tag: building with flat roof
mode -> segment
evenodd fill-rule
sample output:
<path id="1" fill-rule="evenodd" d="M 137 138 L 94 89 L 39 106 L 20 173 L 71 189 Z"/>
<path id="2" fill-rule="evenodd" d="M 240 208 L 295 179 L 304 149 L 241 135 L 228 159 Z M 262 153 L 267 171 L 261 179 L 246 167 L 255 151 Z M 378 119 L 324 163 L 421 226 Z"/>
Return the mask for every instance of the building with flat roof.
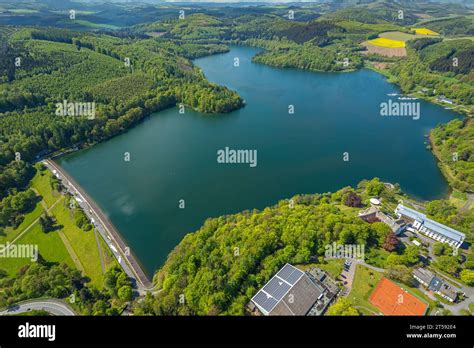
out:
<path id="1" fill-rule="evenodd" d="M 418 268 L 413 271 L 413 277 L 420 283 L 426 287 L 428 287 L 433 279 L 434 278 L 434 274 L 431 272 L 422 268 Z"/>
<path id="2" fill-rule="evenodd" d="M 438 277 L 432 272 L 428 270 L 421 268 L 417 268 L 412 272 L 413 276 L 417 281 L 428 289 L 434 292 L 450 302 L 456 301 L 457 297 L 457 291 L 449 284 L 442 279 Z"/>
<path id="3" fill-rule="evenodd" d="M 400 204 L 395 208 L 395 213 L 401 218 L 411 223 L 414 229 L 423 234 L 431 238 L 440 242 L 449 244 L 452 248 L 459 248 L 462 244 L 465 238 L 465 234 L 435 221 L 429 218 L 424 214 Z"/>
<path id="4" fill-rule="evenodd" d="M 322 286 L 311 280 L 306 273 L 287 263 L 263 286 L 251 300 L 251 301 L 259 310 L 263 315 L 270 316 L 286 315 L 293 316 L 301 316 L 308 315 L 318 300 L 323 298 L 325 290 Z"/>

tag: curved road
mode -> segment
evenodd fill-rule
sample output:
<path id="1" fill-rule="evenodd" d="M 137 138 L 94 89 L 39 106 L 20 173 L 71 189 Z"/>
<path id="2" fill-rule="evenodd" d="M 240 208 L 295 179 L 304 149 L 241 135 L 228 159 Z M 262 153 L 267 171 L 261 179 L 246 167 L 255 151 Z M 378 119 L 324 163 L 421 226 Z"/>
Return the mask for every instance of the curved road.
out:
<path id="1" fill-rule="evenodd" d="M 54 299 L 46 299 L 44 300 L 28 301 L 13 305 L 8 309 L 0 312 L 0 316 L 7 315 L 16 315 L 34 310 L 43 310 L 57 316 L 73 316 L 77 314 L 63 301 Z"/>

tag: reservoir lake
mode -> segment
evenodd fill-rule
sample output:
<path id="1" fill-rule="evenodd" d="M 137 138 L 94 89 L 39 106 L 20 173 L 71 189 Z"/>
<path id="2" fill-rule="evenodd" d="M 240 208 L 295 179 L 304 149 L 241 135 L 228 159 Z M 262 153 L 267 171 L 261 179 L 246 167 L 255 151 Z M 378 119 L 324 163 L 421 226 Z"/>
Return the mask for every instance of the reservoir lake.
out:
<path id="1" fill-rule="evenodd" d="M 426 136 L 438 123 L 445 123 L 460 116 L 439 106 L 420 100 L 420 118 L 414 121 L 413 117 L 381 116 L 381 103 L 411 101 L 388 95 L 400 92 L 398 87 L 387 82 L 382 75 L 367 69 L 346 73 L 319 73 L 293 69 L 280 69 L 250 62 L 259 49 L 233 46 L 230 52 L 203 58 L 194 61 L 211 81 L 237 91 L 246 102 L 246 107 L 228 114 L 204 114 L 187 109 L 182 115 L 176 107 L 152 115 L 126 133 L 87 149 L 60 158 L 58 162 L 93 198 L 116 227 L 149 276 L 164 263 L 168 254 L 186 234 L 197 230 L 207 218 L 272 205 L 295 194 L 333 191 L 375 177 L 388 182 L 399 183 L 403 191 L 419 199 L 437 199 L 447 194 L 449 189 L 432 153 L 425 148 Z M 217 163 L 217 152 L 226 148 L 238 150 L 257 150 L 256 167 L 246 164 Z M 130 153 L 130 162 L 123 160 L 126 152 Z M 184 200 L 184 209 L 180 209 L 180 200 Z M 294 114 L 289 113 L 290 104 L 294 109 Z M 234 66 L 236 56 L 240 65 Z"/>

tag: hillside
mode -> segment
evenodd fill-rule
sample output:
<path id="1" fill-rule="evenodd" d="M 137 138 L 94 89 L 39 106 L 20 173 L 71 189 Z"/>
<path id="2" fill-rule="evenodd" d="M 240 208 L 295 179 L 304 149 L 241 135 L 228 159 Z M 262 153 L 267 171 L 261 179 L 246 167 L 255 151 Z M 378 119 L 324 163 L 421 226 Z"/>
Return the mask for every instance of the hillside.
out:
<path id="1" fill-rule="evenodd" d="M 445 125 L 440 125 L 430 133 L 435 152 L 442 164 L 441 169 L 446 172 L 445 174 L 452 187 L 462 191 L 474 192 L 474 122 L 471 120 L 460 121 L 462 120 L 454 120 Z"/>
<path id="2" fill-rule="evenodd" d="M 242 101 L 237 94 L 227 89 L 208 82 L 189 60 L 175 53 L 185 51 L 187 55 L 193 55 L 193 45 L 173 50 L 163 48 L 153 40 L 122 39 L 106 35 L 95 34 L 91 35 L 62 30 L 21 29 L 12 31 L 2 38 L 8 47 L 0 53 L 5 64 L 2 70 L 0 89 L 0 135 L 2 139 L 0 146 L 0 166 L 15 168 L 24 163 L 34 160 L 38 154 L 57 151 L 74 144 L 84 142 L 93 143 L 121 133 L 151 113 L 180 103 L 203 112 L 227 112 L 242 106 Z M 58 117 L 57 105 L 66 102 L 78 103 L 96 103 L 92 120 L 85 117 Z M 3 170 L 0 179 L 0 199 L 17 184 L 11 182 L 10 174 Z M 27 172 L 23 175 L 17 170 L 11 175 L 21 182 L 27 179 Z M 19 58 L 20 66 L 16 66 L 14 56 Z M 200 55 L 208 48 L 200 47 Z M 15 158 L 21 160 L 16 165 Z M 21 158 L 15 157 L 16 152 Z"/>
<path id="3" fill-rule="evenodd" d="M 165 264 L 155 275 L 154 279 L 160 291 L 135 304 L 135 314 L 174 315 L 242 315 L 246 313 L 245 306 L 253 295 L 286 263 L 306 265 L 315 264 L 324 268 L 325 245 L 335 242 L 341 244 L 364 244 L 367 258 L 384 254 L 384 262 L 395 267 L 414 267 L 418 262 L 418 257 L 412 258 L 410 248 L 390 254 L 380 248 L 391 230 L 384 223 L 378 222 L 370 224 L 357 217 L 358 212 L 368 206 L 370 196 L 377 195 L 390 207 L 395 207 L 400 199 L 411 201 L 408 197 L 395 190 L 389 189 L 377 179 L 360 183 L 356 189 L 348 187 L 333 193 L 296 196 L 260 211 L 255 210 L 208 219 L 200 229 L 186 236 L 170 254 Z M 434 201 L 427 204 L 436 219 L 468 233 L 474 226 L 472 211 L 462 214 L 447 201 Z M 364 205 L 353 207 L 348 201 L 348 196 L 360 198 Z M 469 241 L 474 237 L 469 235 Z"/>

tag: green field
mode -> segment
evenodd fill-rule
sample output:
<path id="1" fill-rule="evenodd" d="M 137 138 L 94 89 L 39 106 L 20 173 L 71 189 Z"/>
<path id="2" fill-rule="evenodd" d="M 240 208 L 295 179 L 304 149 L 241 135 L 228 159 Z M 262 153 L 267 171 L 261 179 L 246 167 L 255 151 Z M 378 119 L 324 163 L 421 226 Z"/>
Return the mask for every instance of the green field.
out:
<path id="1" fill-rule="evenodd" d="M 42 215 L 43 209 L 41 202 L 38 202 L 34 210 L 27 214 L 24 219 L 22 223 L 16 228 L 8 227 L 4 230 L 4 234 L 0 236 L 0 243 L 5 243 L 13 240 L 37 219 Z"/>
<path id="2" fill-rule="evenodd" d="M 9 12 L 17 14 L 29 14 L 38 13 L 38 10 L 28 9 L 8 9 L 8 13 Z"/>
<path id="3" fill-rule="evenodd" d="M 29 244 L 38 246 L 38 249 L 40 256 L 49 262 L 65 263 L 71 266 L 75 266 L 68 252 L 56 231 L 45 233 L 42 231 L 40 225 L 36 223 L 14 244 L 21 245 Z M 0 260 L 0 268 L 6 270 L 10 276 L 14 276 L 20 268 L 30 263 L 32 260 L 21 258 L 5 258 Z"/>
<path id="4" fill-rule="evenodd" d="M 376 267 L 383 268 L 384 268 L 386 259 L 387 259 L 388 255 L 391 253 L 381 248 L 376 248 L 378 249 L 372 249 L 365 253 L 365 262 Z"/>
<path id="5" fill-rule="evenodd" d="M 65 263 L 82 271 L 91 279 L 91 284 L 101 288 L 104 281 L 98 244 L 101 246 L 103 256 L 104 270 L 108 269 L 116 262 L 106 244 L 99 235 L 98 243 L 93 230 L 87 232 L 77 227 L 64 196 L 57 192 L 53 192 L 50 183 L 51 173 L 47 170 L 43 171 L 39 170 L 33 179 L 31 188 L 43 197 L 34 210 L 26 215 L 24 220 L 17 229 L 7 228 L 4 235 L 0 235 L 0 244 L 18 238 L 15 244 L 27 244 L 38 245 L 39 255 L 48 262 Z M 19 258 L 1 258 L 0 263 L 0 269 L 4 269 L 12 277 L 24 266 L 31 262 L 29 259 Z M 57 229 L 47 233 L 43 232 L 37 220 L 46 209 L 56 220 Z"/>
<path id="6" fill-rule="evenodd" d="M 303 265 L 298 265 L 298 269 L 299 268 L 306 271 L 307 270 L 311 268 L 319 268 L 325 271 L 334 279 L 336 279 L 341 273 L 343 268 L 344 260 L 345 259 L 332 259 L 334 260 L 329 260 L 325 263 L 324 264 L 320 263 L 314 263 Z"/>
<path id="7" fill-rule="evenodd" d="M 380 311 L 368 301 L 370 295 L 375 287 L 382 277 L 382 275 L 377 272 L 360 265 L 357 265 L 356 272 L 354 278 L 352 289 L 348 297 L 356 308 L 362 313 L 372 315 L 381 313 Z"/>
<path id="8" fill-rule="evenodd" d="M 56 192 L 51 189 L 50 180 L 52 176 L 52 173 L 48 171 L 38 171 L 37 175 L 33 178 L 31 186 L 35 191 L 41 195 L 45 204 L 49 209 L 60 197 L 60 193 Z"/>
<path id="9" fill-rule="evenodd" d="M 393 31 L 389 32 L 386 32 L 379 34 L 379 37 L 385 38 L 393 40 L 406 41 L 412 40 L 416 38 L 426 37 L 426 35 L 418 35 L 410 34 L 398 31 Z"/>
<path id="10" fill-rule="evenodd" d="M 111 30 L 119 29 L 120 27 L 108 24 L 95 23 L 85 20 L 75 20 L 74 23 L 87 27 L 93 28 L 96 29 L 113 29 Z"/>
<path id="11" fill-rule="evenodd" d="M 474 41 L 474 36 L 461 36 L 457 37 L 446 38 L 444 39 L 448 41 L 453 40 L 460 40 L 465 39 L 469 40 Z"/>
<path id="12" fill-rule="evenodd" d="M 100 261 L 100 257 L 93 229 L 86 232 L 76 226 L 70 210 L 63 204 L 59 204 L 53 208 L 52 212 L 61 226 L 63 226 L 61 230 L 71 245 L 78 258 L 83 267 L 85 272 L 91 279 L 92 284 L 99 286 L 103 283 L 103 276 Z"/>

